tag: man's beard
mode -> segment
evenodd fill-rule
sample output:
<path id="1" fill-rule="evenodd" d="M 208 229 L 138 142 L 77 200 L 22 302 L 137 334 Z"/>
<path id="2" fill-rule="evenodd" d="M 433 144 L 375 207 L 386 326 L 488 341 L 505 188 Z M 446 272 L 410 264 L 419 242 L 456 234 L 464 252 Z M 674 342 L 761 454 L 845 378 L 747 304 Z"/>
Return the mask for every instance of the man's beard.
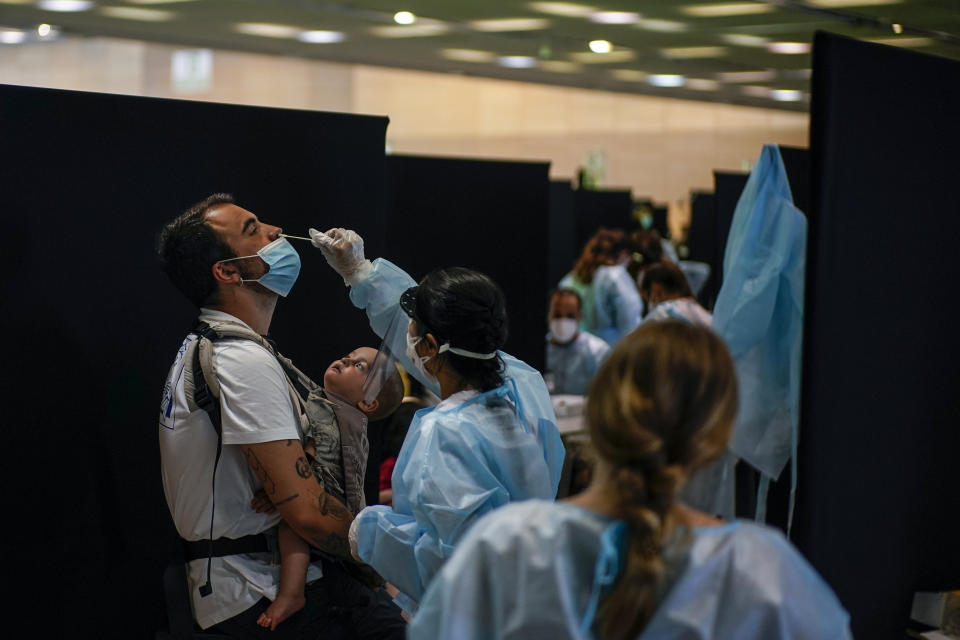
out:
<path id="1" fill-rule="evenodd" d="M 240 260 L 238 266 L 238 272 L 243 280 L 255 280 L 261 278 L 269 271 L 269 267 L 260 260 L 249 259 L 251 260 Z M 258 295 L 269 296 L 276 296 L 278 295 L 258 282 L 249 281 L 240 283 Z M 245 265 L 248 262 L 253 263 L 249 266 Z"/>

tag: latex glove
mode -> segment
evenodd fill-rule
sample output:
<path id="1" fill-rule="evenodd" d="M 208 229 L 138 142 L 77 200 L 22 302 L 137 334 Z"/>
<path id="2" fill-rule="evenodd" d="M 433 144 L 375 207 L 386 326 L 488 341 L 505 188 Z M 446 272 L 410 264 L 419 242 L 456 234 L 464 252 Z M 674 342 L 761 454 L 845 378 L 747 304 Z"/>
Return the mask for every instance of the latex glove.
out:
<path id="1" fill-rule="evenodd" d="M 311 228 L 308 231 L 313 245 L 320 249 L 328 263 L 343 279 L 347 286 L 352 286 L 366 279 L 372 270 L 372 264 L 364 257 L 363 240 L 355 231 L 341 228 L 335 228 L 323 233 Z"/>
<path id="2" fill-rule="evenodd" d="M 351 523 L 348 533 L 348 539 L 351 555 L 357 562 L 364 562 L 358 555 L 358 519 L 356 517 Z"/>

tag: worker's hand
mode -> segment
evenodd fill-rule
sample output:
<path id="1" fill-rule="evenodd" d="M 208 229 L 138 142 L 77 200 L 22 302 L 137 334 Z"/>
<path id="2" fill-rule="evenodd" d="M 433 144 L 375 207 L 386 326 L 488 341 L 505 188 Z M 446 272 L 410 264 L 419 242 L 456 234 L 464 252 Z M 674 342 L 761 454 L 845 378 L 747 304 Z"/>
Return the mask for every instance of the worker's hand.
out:
<path id="1" fill-rule="evenodd" d="M 355 517 L 351 524 L 348 533 L 348 540 L 352 557 L 359 562 L 364 562 L 358 555 L 358 525 L 359 519 Z"/>
<path id="2" fill-rule="evenodd" d="M 339 228 L 335 228 L 323 233 L 312 228 L 308 230 L 313 245 L 320 249 L 328 263 L 343 279 L 347 286 L 351 286 L 363 281 L 368 277 L 372 269 L 371 262 L 364 257 L 363 240 L 355 231 Z"/>
<path id="3" fill-rule="evenodd" d="M 256 493 L 254 497 L 251 501 L 251 507 L 259 513 L 272 513 L 276 510 L 274 505 L 267 496 L 264 490 L 260 489 Z"/>

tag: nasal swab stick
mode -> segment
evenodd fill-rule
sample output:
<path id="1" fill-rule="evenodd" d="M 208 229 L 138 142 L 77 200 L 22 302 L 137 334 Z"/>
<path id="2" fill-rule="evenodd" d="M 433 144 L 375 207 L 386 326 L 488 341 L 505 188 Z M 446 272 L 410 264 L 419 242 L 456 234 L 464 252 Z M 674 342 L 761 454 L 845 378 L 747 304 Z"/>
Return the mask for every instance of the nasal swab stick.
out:
<path id="1" fill-rule="evenodd" d="M 287 234 L 281 234 L 283 233 L 279 234 L 283 237 L 297 239 L 312 242 L 311 238 L 298 236 L 291 235 Z"/>

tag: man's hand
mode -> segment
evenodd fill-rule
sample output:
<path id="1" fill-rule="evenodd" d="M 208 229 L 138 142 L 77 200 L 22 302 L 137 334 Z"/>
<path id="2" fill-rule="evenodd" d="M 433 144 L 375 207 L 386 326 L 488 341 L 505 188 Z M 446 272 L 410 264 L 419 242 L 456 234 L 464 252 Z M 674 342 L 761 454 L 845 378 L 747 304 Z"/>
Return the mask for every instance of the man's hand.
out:
<path id="1" fill-rule="evenodd" d="M 363 239 L 354 231 L 340 228 L 335 228 L 323 233 L 311 228 L 308 232 L 315 247 L 319 248 L 330 266 L 342 277 L 347 286 L 352 286 L 366 279 L 372 270 L 372 266 L 369 260 L 365 259 Z"/>
<path id="2" fill-rule="evenodd" d="M 287 440 L 246 445 L 242 445 L 243 452 L 251 468 L 263 483 L 263 495 L 281 515 L 290 527 L 302 538 L 316 548 L 347 559 L 351 558 L 347 535 L 352 516 L 343 504 L 325 492 L 316 479 L 298 440 Z M 259 495 L 251 502 L 255 509 L 259 499 Z"/>

